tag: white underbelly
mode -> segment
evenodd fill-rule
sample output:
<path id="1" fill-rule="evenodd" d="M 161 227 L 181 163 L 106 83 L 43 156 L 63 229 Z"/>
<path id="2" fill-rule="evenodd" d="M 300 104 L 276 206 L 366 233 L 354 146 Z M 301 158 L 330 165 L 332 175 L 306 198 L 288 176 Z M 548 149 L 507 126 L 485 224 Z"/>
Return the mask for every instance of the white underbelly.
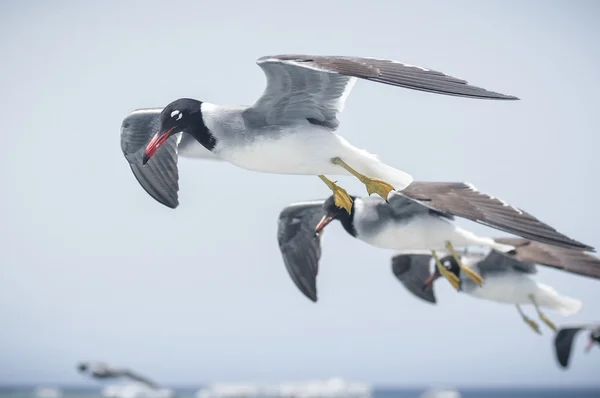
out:
<path id="1" fill-rule="evenodd" d="M 250 170 L 268 173 L 306 175 L 332 174 L 337 175 L 348 174 L 344 169 L 332 163 L 331 159 L 335 157 L 342 157 L 346 155 L 348 149 L 345 141 L 335 134 L 323 129 L 303 128 L 292 134 L 285 134 L 277 138 L 271 137 L 249 141 L 247 145 L 234 146 L 221 148 L 216 147 L 216 153 L 225 160 L 239 167 Z"/>
<path id="2" fill-rule="evenodd" d="M 537 288 L 536 282 L 524 275 L 513 273 L 503 275 L 496 275 L 485 277 L 483 286 L 474 288 L 469 294 L 475 297 L 492 301 L 509 304 L 531 304 L 530 295 L 535 295 Z"/>
<path id="3" fill-rule="evenodd" d="M 417 217 L 406 223 L 399 224 L 391 222 L 386 225 L 380 233 L 374 234 L 359 234 L 359 238 L 376 247 L 387 249 L 391 249 L 402 252 L 409 252 L 413 250 L 445 250 L 446 241 L 450 241 L 457 248 L 469 244 L 470 242 L 461 229 L 448 220 L 437 218 L 439 217 Z"/>

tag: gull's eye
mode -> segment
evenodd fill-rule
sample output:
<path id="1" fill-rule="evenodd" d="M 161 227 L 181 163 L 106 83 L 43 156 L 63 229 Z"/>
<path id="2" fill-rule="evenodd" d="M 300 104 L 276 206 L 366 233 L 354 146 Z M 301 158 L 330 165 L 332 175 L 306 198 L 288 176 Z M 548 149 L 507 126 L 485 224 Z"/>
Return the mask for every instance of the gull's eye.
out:
<path id="1" fill-rule="evenodd" d="M 177 121 L 179 121 L 182 117 L 183 116 L 181 112 L 179 110 L 175 110 L 171 112 L 171 118 L 173 118 Z"/>

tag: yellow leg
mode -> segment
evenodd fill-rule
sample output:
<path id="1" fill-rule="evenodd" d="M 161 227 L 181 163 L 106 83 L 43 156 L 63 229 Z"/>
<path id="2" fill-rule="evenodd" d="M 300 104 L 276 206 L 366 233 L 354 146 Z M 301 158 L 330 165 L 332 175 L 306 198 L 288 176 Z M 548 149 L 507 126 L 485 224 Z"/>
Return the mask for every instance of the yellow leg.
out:
<path id="1" fill-rule="evenodd" d="M 478 285 L 482 286 L 483 282 L 483 278 L 477 273 L 462 263 L 460 257 L 453 247 L 451 243 L 447 241 L 446 247 L 457 262 L 462 272 L 463 272 Z"/>
<path id="2" fill-rule="evenodd" d="M 448 271 L 441 263 L 435 251 L 433 249 L 431 252 L 434 259 L 436 263 L 437 268 L 441 275 L 445 277 L 454 288 L 458 291 L 460 290 L 460 281 L 458 277 L 453 273 Z"/>
<path id="3" fill-rule="evenodd" d="M 536 333 L 541 335 L 541 331 L 538 324 L 534 321 L 528 318 L 523 312 L 518 304 L 517 303 L 516 307 L 523 320 L 526 324 L 530 326 L 530 328 L 536 332 Z"/>
<path id="4" fill-rule="evenodd" d="M 346 190 L 338 186 L 335 182 L 330 180 L 323 175 L 319 175 L 319 177 L 333 192 L 334 202 L 338 207 L 346 209 L 349 214 L 351 213 L 352 203 L 353 202 Z"/>
<path id="5" fill-rule="evenodd" d="M 557 331 L 557 328 L 555 324 L 542 312 L 537 303 L 533 295 L 529 296 L 533 304 L 540 319 L 554 331 Z"/>
<path id="6" fill-rule="evenodd" d="M 366 187 L 367 191 L 369 195 L 375 193 L 381 196 L 386 202 L 389 193 L 395 189 L 392 185 L 380 179 L 367 177 L 359 173 L 353 169 L 340 158 L 336 157 L 331 159 L 331 162 L 345 169 L 361 181 Z"/>

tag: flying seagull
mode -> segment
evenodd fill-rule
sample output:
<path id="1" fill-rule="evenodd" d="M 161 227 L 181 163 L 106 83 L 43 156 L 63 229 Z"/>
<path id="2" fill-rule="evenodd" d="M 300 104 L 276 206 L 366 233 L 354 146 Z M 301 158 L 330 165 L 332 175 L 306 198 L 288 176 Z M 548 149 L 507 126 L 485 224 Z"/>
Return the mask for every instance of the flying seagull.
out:
<path id="1" fill-rule="evenodd" d="M 524 322 L 532 328 L 536 333 L 541 334 L 539 326 L 535 321 L 527 317 L 521 309 L 521 305 L 529 304 L 533 305 L 540 319 L 553 330 L 557 330 L 555 324 L 542 312 L 542 308 L 552 309 L 564 316 L 569 316 L 578 312 L 582 306 L 581 301 L 576 299 L 561 295 L 552 287 L 536 281 L 530 277 L 538 271 L 535 264 L 518 260 L 523 252 L 522 247 L 517 247 L 509 253 L 503 253 L 493 250 L 486 255 L 479 253 L 463 254 L 462 261 L 469 264 L 485 278 L 486 283 L 482 286 L 477 285 L 463 275 L 454 256 L 447 256 L 441 259 L 440 264 L 434 261 L 432 255 L 414 254 L 401 254 L 393 258 L 393 263 L 412 267 L 429 269 L 430 264 L 435 264 L 435 270 L 424 282 L 423 286 L 428 290 L 432 288 L 433 282 L 443 274 L 450 273 L 459 280 L 460 291 L 470 296 L 496 302 L 515 305 Z M 579 252 L 581 263 L 587 263 L 587 257 L 594 258 L 582 252 Z M 595 259 L 596 273 L 600 278 L 600 260 Z M 552 248 L 556 251 L 566 251 L 570 249 Z M 543 247 L 544 244 L 535 243 Z M 531 252 L 524 254 L 530 256 Z"/>
<path id="2" fill-rule="evenodd" d="M 159 386 L 154 382 L 128 369 L 122 369 L 112 368 L 101 362 L 81 362 L 77 364 L 77 370 L 81 373 L 86 374 L 96 379 L 127 379 L 139 382 L 149 387 L 155 389 Z"/>
<path id="3" fill-rule="evenodd" d="M 600 279 L 600 259 L 582 251 L 558 247 L 520 238 L 494 237 L 493 240 L 499 243 L 511 245 L 515 248 L 505 254 L 522 263 L 539 264 L 540 265 L 562 270 L 569 273 Z M 401 283 L 414 295 L 432 304 L 437 302 L 432 283 L 427 283 L 431 276 L 430 268 L 432 256 L 421 253 L 395 255 L 392 259 L 392 272 Z M 486 256 L 482 253 L 466 252 L 461 255 L 467 255 L 474 259 L 482 259 Z M 529 264 L 522 267 L 517 267 L 516 270 L 529 269 Z M 508 267 L 513 263 L 507 262 Z"/>
<path id="4" fill-rule="evenodd" d="M 122 141 L 137 143 L 124 150 L 126 158 L 130 161 L 131 150 L 137 151 L 138 143 L 146 142 L 142 163 L 147 164 L 167 142 L 171 150 L 151 166 L 151 173 L 161 172 L 161 186 L 153 190 L 177 192 L 176 147 L 187 142 L 168 139 L 183 133 L 220 158 L 241 168 L 266 173 L 297 175 L 317 175 L 333 192 L 337 205 L 351 211 L 351 199 L 346 191 L 324 175 L 354 175 L 365 185 L 369 194 L 376 193 L 386 200 L 390 191 L 403 189 L 412 182 L 412 176 L 383 163 L 376 156 L 355 147 L 335 132 L 339 125 L 338 114 L 342 112 L 347 98 L 357 79 L 361 79 L 401 87 L 440 94 L 480 99 L 517 100 L 517 97 L 501 94 L 470 85 L 465 81 L 430 69 L 390 60 L 341 56 L 277 55 L 261 57 L 256 61 L 266 76 L 266 89 L 252 106 L 217 105 L 189 98 L 180 98 L 168 104 L 160 113 L 158 126 L 152 125 L 153 130 L 122 129 Z M 177 206 L 176 199 L 171 193 L 166 205 L 172 207 Z M 148 135 L 153 135 L 148 143 Z"/>
<path id="5" fill-rule="evenodd" d="M 484 282 L 479 275 L 462 263 L 454 247 L 483 246 L 506 252 L 515 249 L 515 245 L 525 245 L 522 241 L 508 240 L 502 241 L 476 235 L 456 225 L 453 221 L 455 215 L 534 241 L 578 251 L 594 249 L 568 237 L 524 211 L 509 205 L 502 200 L 482 193 L 469 183 L 414 182 L 401 192 L 394 192 L 387 201 L 374 197 L 354 197 L 350 214 L 336 205 L 332 196 L 325 200 L 290 204 L 280 213 L 278 225 L 278 241 L 285 265 L 296 284 L 304 293 L 314 297 L 314 286 L 310 277 L 317 272 L 321 252 L 320 245 L 321 232 L 333 220 L 339 220 L 346 231 L 352 236 L 378 248 L 390 249 L 400 252 L 424 251 L 438 258 L 436 251 L 448 250 L 457 260 L 461 270 L 480 285 Z M 448 280 L 458 290 L 460 286 L 457 278 L 450 273 L 445 273 Z M 592 263 L 591 268 L 599 266 Z"/>
<path id="6" fill-rule="evenodd" d="M 586 347 L 586 352 L 590 351 L 594 344 L 600 345 L 600 324 L 592 324 L 588 325 L 577 325 L 561 327 L 555 336 L 554 343 L 556 357 L 561 367 L 566 368 L 568 367 L 574 339 L 579 332 L 583 330 L 589 331 L 588 340 Z"/>

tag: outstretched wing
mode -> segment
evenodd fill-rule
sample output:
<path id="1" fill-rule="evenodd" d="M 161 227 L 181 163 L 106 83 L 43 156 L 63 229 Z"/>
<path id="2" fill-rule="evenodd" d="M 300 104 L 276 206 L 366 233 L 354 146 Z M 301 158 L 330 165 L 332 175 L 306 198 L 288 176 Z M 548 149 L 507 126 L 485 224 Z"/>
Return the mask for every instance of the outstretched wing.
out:
<path id="1" fill-rule="evenodd" d="M 162 108 L 149 108 L 132 111 L 123 121 L 121 127 L 121 147 L 124 155 L 127 160 L 134 175 L 144 190 L 158 202 L 170 208 L 176 208 L 178 204 L 178 151 L 183 157 L 188 157 L 218 160 L 219 158 L 196 141 L 193 137 L 180 133 L 171 137 L 160 147 L 152 158 L 143 166 L 142 159 L 146 146 L 154 134 L 158 131 L 160 115 Z"/>
<path id="2" fill-rule="evenodd" d="M 568 249 L 520 238 L 494 238 L 494 241 L 515 247 L 514 252 L 514 258 L 524 262 L 533 263 L 563 270 L 567 272 L 594 278 L 600 279 L 600 259 L 581 250 Z"/>
<path id="3" fill-rule="evenodd" d="M 423 289 L 425 282 L 430 274 L 429 268 L 432 256 L 423 254 L 402 254 L 392 257 L 392 272 L 407 290 L 419 298 L 431 303 L 436 303 L 436 298 L 432 284 Z"/>
<path id="4" fill-rule="evenodd" d="M 568 367 L 569 361 L 571 354 L 574 339 L 579 332 L 585 328 L 581 327 L 569 327 L 567 328 L 561 328 L 555 336 L 554 341 L 555 351 L 556 357 L 560 365 L 564 368 Z"/>
<path id="5" fill-rule="evenodd" d="M 334 129 L 340 125 L 336 115 L 342 111 L 346 100 L 357 78 L 410 89 L 448 95 L 482 99 L 515 100 L 519 98 L 489 91 L 470 85 L 466 81 L 429 69 L 391 60 L 342 56 L 286 55 L 275 55 L 258 58 L 257 63 L 263 70 L 267 79 L 266 89 L 254 105 L 247 112 L 248 120 L 257 124 L 276 124 L 286 121 L 302 119 Z"/>
<path id="6" fill-rule="evenodd" d="M 125 370 L 121 372 L 122 377 L 132 380 L 137 381 L 146 385 L 151 388 L 158 388 L 158 384 L 143 376 L 130 370 Z"/>
<path id="7" fill-rule="evenodd" d="M 317 301 L 316 279 L 321 255 L 320 236 L 315 233 L 315 228 L 324 214 L 323 206 L 324 200 L 296 203 L 286 207 L 280 214 L 278 224 L 278 243 L 287 271 L 295 284 L 301 292 L 313 302 Z"/>
<path id="8" fill-rule="evenodd" d="M 152 158 L 143 166 L 142 159 L 146 146 L 159 127 L 160 108 L 134 110 L 123 121 L 121 127 L 121 147 L 134 175 L 144 190 L 158 202 L 170 208 L 176 208 L 178 204 L 178 172 L 177 163 L 178 159 L 177 150 L 177 136 L 172 136 L 160 147 Z"/>
<path id="9" fill-rule="evenodd" d="M 572 239 L 560 233 L 552 227 L 542 222 L 530 214 L 509 204 L 502 200 L 479 191 L 470 183 L 434 182 L 414 182 L 402 191 L 394 194 L 409 197 L 434 210 L 465 218 L 478 223 L 526 238 L 548 244 L 573 249 L 594 251 L 592 247 Z"/>

